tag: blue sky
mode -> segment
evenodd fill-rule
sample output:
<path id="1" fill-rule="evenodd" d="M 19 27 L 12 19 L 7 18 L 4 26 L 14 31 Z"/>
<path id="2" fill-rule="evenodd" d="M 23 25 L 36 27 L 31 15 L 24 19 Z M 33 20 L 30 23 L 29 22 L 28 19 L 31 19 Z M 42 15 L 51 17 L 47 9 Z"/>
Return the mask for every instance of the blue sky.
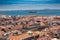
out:
<path id="1" fill-rule="evenodd" d="M 60 0 L 0 0 L 0 4 L 60 4 Z"/>
<path id="2" fill-rule="evenodd" d="M 0 11 L 6 11 L 10 10 L 8 11 L 15 10 L 36 10 L 49 9 L 60 9 L 60 0 L 0 0 Z M 7 5 L 6 6 L 6 4 L 7 4 Z"/>

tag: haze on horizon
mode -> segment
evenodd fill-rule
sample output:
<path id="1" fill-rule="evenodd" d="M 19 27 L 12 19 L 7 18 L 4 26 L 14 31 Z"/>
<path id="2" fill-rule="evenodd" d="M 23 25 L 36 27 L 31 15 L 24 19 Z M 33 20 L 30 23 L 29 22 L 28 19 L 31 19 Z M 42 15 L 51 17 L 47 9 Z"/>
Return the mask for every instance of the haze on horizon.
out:
<path id="1" fill-rule="evenodd" d="M 0 0 L 0 11 L 6 11 L 19 10 L 37 10 L 50 9 L 60 9 L 60 1 L 58 0 Z"/>
<path id="2" fill-rule="evenodd" d="M 18 10 L 38 10 L 51 9 L 60 9 L 60 4 L 56 5 L 58 4 L 15 4 L 11 5 L 4 5 L 0 6 L 0 11 L 5 11 Z"/>

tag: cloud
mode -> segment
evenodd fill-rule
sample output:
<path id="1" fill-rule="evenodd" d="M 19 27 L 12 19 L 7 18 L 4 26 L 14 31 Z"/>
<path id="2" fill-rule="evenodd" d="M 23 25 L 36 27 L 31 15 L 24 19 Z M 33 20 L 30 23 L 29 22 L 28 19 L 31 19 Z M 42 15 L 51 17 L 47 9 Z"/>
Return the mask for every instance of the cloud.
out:
<path id="1" fill-rule="evenodd" d="M 14 4 L 12 5 L 0 5 L 0 11 L 5 11 L 18 10 L 38 10 L 51 9 L 60 9 L 60 4 Z"/>

